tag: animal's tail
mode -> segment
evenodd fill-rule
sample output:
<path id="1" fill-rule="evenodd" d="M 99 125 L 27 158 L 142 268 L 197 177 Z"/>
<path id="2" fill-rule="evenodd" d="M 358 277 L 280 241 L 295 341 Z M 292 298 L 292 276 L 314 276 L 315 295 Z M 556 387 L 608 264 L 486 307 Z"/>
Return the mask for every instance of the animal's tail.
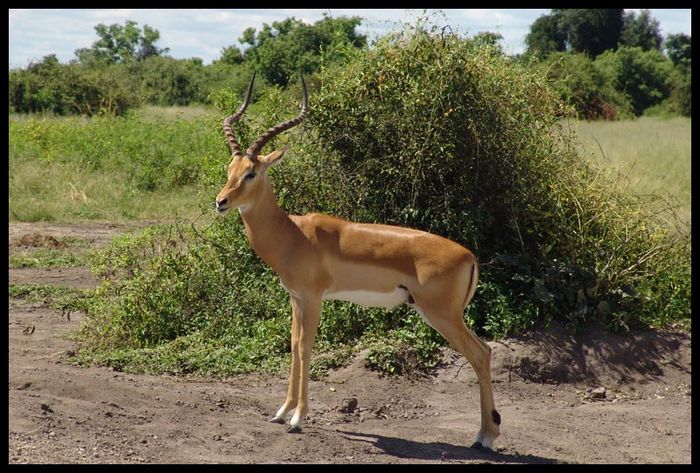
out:
<path id="1" fill-rule="evenodd" d="M 478 277 L 479 273 L 477 260 L 475 260 L 472 267 L 470 284 L 467 292 L 463 306 L 465 308 L 469 304 L 473 297 L 475 293 L 478 281 Z"/>

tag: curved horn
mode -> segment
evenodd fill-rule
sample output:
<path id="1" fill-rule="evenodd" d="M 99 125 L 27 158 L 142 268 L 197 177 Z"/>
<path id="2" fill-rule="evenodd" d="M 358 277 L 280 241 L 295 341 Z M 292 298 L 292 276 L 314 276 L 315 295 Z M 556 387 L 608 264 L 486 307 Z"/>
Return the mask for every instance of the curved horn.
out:
<path id="1" fill-rule="evenodd" d="M 242 116 L 250 102 L 256 73 L 254 72 L 253 76 L 247 90 L 244 102 L 236 113 L 225 118 L 223 124 L 223 130 L 233 155 L 240 155 L 244 154 L 240 150 L 240 146 L 236 140 L 231 128 L 231 125 Z"/>
<path id="2" fill-rule="evenodd" d="M 264 133 L 247 149 L 246 154 L 248 158 L 255 160 L 263 146 L 271 139 L 275 136 L 297 125 L 302 121 L 303 121 L 308 113 L 308 97 L 306 85 L 303 76 L 301 76 L 302 89 L 303 93 L 303 99 L 300 114 L 295 118 L 289 120 L 269 129 Z"/>

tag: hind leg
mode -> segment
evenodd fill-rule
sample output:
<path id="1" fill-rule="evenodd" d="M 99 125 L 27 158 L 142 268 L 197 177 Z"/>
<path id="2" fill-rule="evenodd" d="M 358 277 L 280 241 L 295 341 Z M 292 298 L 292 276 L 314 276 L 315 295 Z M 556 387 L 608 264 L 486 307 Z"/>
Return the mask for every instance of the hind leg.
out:
<path id="1" fill-rule="evenodd" d="M 481 428 L 472 447 L 478 448 L 483 447 L 492 448 L 494 441 L 500 433 L 500 415 L 495 407 L 491 377 L 490 364 L 491 348 L 464 325 L 462 310 L 442 310 L 438 308 L 430 308 L 428 304 L 421 305 L 419 301 L 417 309 L 424 319 L 448 341 L 452 347 L 464 355 L 476 372 L 480 388 Z"/>

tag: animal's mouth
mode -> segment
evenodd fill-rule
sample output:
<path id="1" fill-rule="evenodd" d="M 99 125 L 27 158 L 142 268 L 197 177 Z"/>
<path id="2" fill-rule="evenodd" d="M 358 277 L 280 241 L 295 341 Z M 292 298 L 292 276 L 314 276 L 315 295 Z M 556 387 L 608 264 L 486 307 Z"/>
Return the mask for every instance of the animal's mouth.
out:
<path id="1" fill-rule="evenodd" d="M 216 213 L 222 214 L 226 213 L 229 209 L 228 207 L 224 206 L 217 206 L 216 211 L 218 212 Z"/>

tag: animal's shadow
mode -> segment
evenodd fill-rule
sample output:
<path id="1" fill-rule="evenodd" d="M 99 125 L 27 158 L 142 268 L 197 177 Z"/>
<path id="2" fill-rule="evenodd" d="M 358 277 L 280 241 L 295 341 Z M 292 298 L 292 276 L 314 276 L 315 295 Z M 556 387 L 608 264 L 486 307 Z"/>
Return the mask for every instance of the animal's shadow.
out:
<path id="1" fill-rule="evenodd" d="M 370 443 L 387 454 L 400 458 L 434 461 L 465 460 L 473 460 L 498 463 L 531 464 L 549 464 L 564 463 L 557 460 L 533 455 L 507 454 L 489 450 L 473 448 L 441 442 L 418 442 L 395 437 L 336 430 L 348 440 Z"/>

